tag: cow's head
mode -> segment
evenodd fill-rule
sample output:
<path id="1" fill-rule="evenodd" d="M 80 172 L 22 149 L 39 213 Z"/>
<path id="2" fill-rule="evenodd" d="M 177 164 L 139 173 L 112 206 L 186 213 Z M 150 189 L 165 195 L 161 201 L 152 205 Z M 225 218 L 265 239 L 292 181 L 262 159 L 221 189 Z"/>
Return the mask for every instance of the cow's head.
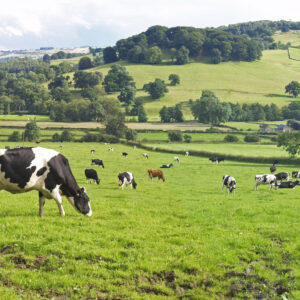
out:
<path id="1" fill-rule="evenodd" d="M 137 186 L 137 184 L 133 178 L 132 183 L 132 185 L 135 190 Z"/>
<path id="2" fill-rule="evenodd" d="M 231 182 L 229 188 L 229 192 L 232 193 L 235 191 L 236 187 L 236 183 L 235 182 Z"/>
<path id="3" fill-rule="evenodd" d="M 83 214 L 90 216 L 92 215 L 92 210 L 90 205 L 89 198 L 84 187 L 82 187 L 76 194 L 74 198 L 74 204 L 77 210 Z"/>

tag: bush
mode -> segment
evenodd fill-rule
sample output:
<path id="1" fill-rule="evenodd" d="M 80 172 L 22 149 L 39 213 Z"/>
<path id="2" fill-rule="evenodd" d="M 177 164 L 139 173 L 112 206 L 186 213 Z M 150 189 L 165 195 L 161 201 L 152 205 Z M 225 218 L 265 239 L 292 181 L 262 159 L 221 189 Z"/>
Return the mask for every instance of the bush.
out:
<path id="1" fill-rule="evenodd" d="M 260 140 L 259 136 L 258 135 L 250 134 L 248 135 L 246 135 L 244 139 L 245 142 L 252 143 L 259 142 Z"/>
<path id="2" fill-rule="evenodd" d="M 169 140 L 173 142 L 176 141 L 182 142 L 180 141 L 184 140 L 182 139 L 182 135 L 181 131 L 177 130 L 178 131 L 170 131 L 168 132 L 168 136 Z"/>
<path id="3" fill-rule="evenodd" d="M 212 133 L 222 133 L 223 131 L 217 128 L 211 127 L 209 129 L 208 127 L 205 131 L 205 132 Z"/>
<path id="4" fill-rule="evenodd" d="M 8 141 L 15 142 L 17 142 L 21 140 L 20 132 L 18 131 L 13 131 L 13 133 L 8 137 Z"/>
<path id="5" fill-rule="evenodd" d="M 271 140 L 273 142 L 277 142 L 277 137 L 272 137 Z"/>
<path id="6" fill-rule="evenodd" d="M 238 137 L 234 135 L 229 135 L 229 134 L 225 136 L 224 140 L 225 142 L 229 142 L 232 143 L 237 142 L 239 141 Z"/>
<path id="7" fill-rule="evenodd" d="M 120 139 L 112 135 L 109 135 L 101 133 L 94 134 L 88 133 L 87 133 L 79 140 L 82 142 L 101 142 L 114 143 L 118 143 Z"/>
<path id="8" fill-rule="evenodd" d="M 184 137 L 184 142 L 189 143 L 191 142 L 192 138 L 192 136 L 187 134 L 185 134 Z"/>
<path id="9" fill-rule="evenodd" d="M 61 135 L 61 141 L 64 142 L 62 141 L 70 142 L 74 140 L 73 134 L 69 131 L 68 130 L 64 130 Z"/>
<path id="10" fill-rule="evenodd" d="M 132 129 L 128 129 L 125 134 L 126 140 L 129 141 L 127 140 L 135 141 L 137 138 L 137 133 L 136 131 Z"/>
<path id="11" fill-rule="evenodd" d="M 54 133 L 52 137 L 52 142 L 60 142 L 61 140 L 61 135 L 60 137 L 59 133 Z"/>

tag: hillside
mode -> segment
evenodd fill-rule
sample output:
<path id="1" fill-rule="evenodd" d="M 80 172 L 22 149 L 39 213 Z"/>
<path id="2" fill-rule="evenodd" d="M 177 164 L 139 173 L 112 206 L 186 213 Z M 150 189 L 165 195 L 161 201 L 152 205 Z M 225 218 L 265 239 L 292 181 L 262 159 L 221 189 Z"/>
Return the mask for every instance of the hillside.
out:
<path id="1" fill-rule="evenodd" d="M 263 52 L 261 60 L 253 62 L 227 62 L 216 65 L 197 62 L 179 66 L 177 65 L 159 65 L 159 66 L 123 63 L 136 82 L 138 90 L 137 97 L 144 99 L 146 103 L 145 106 L 146 111 L 149 116 L 151 121 L 159 121 L 158 113 L 163 105 L 170 106 L 180 102 L 186 102 L 190 99 L 194 100 L 200 98 L 202 90 L 207 89 L 212 90 L 217 96 L 222 101 L 245 103 L 253 103 L 258 102 L 263 104 L 274 103 L 280 106 L 286 105 L 295 99 L 284 93 L 284 88 L 291 80 L 299 80 L 300 76 L 300 62 L 288 59 L 287 50 L 267 50 Z M 141 89 L 145 83 L 152 81 L 156 78 L 160 78 L 168 82 L 168 76 L 172 73 L 179 74 L 181 81 L 181 85 L 174 87 L 169 87 L 169 92 L 161 99 L 154 101 Z M 92 70 L 99 71 L 106 75 L 110 65 L 105 65 Z M 185 119 L 193 119 L 187 107 L 185 110 Z M 111 96 L 117 98 L 117 94 Z"/>

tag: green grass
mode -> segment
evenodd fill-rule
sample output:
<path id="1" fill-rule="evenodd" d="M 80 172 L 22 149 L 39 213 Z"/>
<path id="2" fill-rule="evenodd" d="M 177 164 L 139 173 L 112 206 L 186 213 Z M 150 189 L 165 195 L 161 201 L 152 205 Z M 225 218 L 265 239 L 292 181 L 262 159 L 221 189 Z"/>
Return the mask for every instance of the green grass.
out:
<path id="1" fill-rule="evenodd" d="M 0 115 L 0 121 L 28 121 L 32 120 L 41 121 L 47 121 L 47 122 L 51 121 L 49 117 L 50 116 L 36 115 Z"/>
<path id="2" fill-rule="evenodd" d="M 290 56 L 292 59 L 296 59 L 300 61 L 300 49 L 298 48 L 289 48 Z"/>
<path id="3" fill-rule="evenodd" d="M 300 265 L 299 221 L 300 205 L 296 190 L 270 190 L 264 185 L 257 191 L 252 191 L 254 174 L 267 173 L 270 165 L 241 163 L 227 161 L 223 164 L 213 166 L 206 158 L 192 157 L 181 157 L 181 164 L 164 171 L 166 182 L 150 181 L 147 177 L 147 168 L 157 169 L 161 163 L 172 163 L 173 155 L 147 151 L 149 155 L 149 160 L 142 158 L 143 150 L 114 144 L 115 152 L 106 151 L 110 145 L 96 144 L 65 143 L 62 152 L 69 160 L 73 172 L 80 186 L 85 185 L 91 201 L 94 216 L 87 218 L 77 213 L 65 199 L 64 204 L 66 215 L 63 219 L 58 214 L 58 209 L 53 200 L 46 200 L 45 210 L 46 218 L 38 218 L 38 192 L 15 195 L 1 191 L 0 270 L 0 299 L 173 299 L 183 298 L 202 299 L 261 298 L 281 299 L 283 294 L 289 299 L 300 299 Z M 100 186 L 85 183 L 84 169 L 89 166 L 91 157 L 104 158 L 105 168 L 97 168 L 101 181 Z M 133 171 L 138 185 L 136 190 L 119 190 L 117 183 L 117 174 L 121 171 Z M 237 180 L 236 195 L 230 195 L 221 191 L 221 179 L 224 174 L 232 174 Z M 58 149 L 59 144 L 47 143 L 42 146 Z M 286 171 L 293 171 L 297 166 L 279 167 Z M 122 150 L 130 154 L 125 158 L 121 156 Z M 89 153 L 92 148 L 97 150 L 94 156 Z"/>
<path id="4" fill-rule="evenodd" d="M 275 42 L 279 42 L 280 41 L 285 44 L 289 42 L 290 42 L 292 46 L 300 46 L 300 30 L 291 30 L 288 32 L 283 33 L 280 31 L 276 32 L 273 36 Z"/>

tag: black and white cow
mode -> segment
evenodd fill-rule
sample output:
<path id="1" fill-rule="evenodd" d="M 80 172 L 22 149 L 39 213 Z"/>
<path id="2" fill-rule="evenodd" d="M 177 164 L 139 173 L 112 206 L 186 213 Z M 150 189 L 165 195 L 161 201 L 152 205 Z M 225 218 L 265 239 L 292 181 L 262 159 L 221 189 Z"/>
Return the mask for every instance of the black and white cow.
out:
<path id="1" fill-rule="evenodd" d="M 180 160 L 178 156 L 175 156 L 174 159 L 175 162 L 180 163 Z"/>
<path id="2" fill-rule="evenodd" d="M 185 156 L 189 156 L 189 151 L 186 151 Z"/>
<path id="3" fill-rule="evenodd" d="M 299 185 L 299 181 L 297 180 L 293 182 L 293 181 L 282 182 L 278 185 L 276 186 L 279 188 L 295 188 L 296 185 Z"/>
<path id="4" fill-rule="evenodd" d="M 170 168 L 174 165 L 172 163 L 170 164 L 164 164 L 159 167 L 161 168 Z"/>
<path id="5" fill-rule="evenodd" d="M 107 150 L 111 152 L 114 151 L 114 148 L 111 147 Z"/>
<path id="6" fill-rule="evenodd" d="M 122 156 L 126 157 L 127 155 L 128 157 L 128 153 L 126 152 L 122 152 Z"/>
<path id="7" fill-rule="evenodd" d="M 276 169 L 277 169 L 275 164 L 273 164 L 270 168 L 270 172 L 273 173 L 275 173 Z"/>
<path id="8" fill-rule="evenodd" d="M 55 200 L 59 208 L 60 213 L 63 217 L 65 214 L 62 203 L 62 195 L 66 196 L 70 203 L 80 212 L 88 216 L 92 215 L 91 207 L 89 202 L 89 198 L 84 188 L 79 187 L 72 173 L 67 159 L 61 154 L 53 150 L 39 147 L 33 148 L 22 148 L 6 150 L 0 149 L 0 190 L 5 190 L 14 193 L 21 193 L 33 190 L 39 191 L 39 215 L 44 216 L 43 208 L 45 203 L 46 198 Z"/>
<path id="9" fill-rule="evenodd" d="M 121 186 L 123 190 L 124 186 L 125 185 L 129 185 L 135 189 L 136 189 L 137 183 L 135 182 L 133 174 L 130 172 L 123 172 L 118 174 L 119 183 L 119 187 Z"/>
<path id="10" fill-rule="evenodd" d="M 89 151 L 93 154 L 96 152 L 94 151 L 96 150 L 92 149 Z"/>
<path id="11" fill-rule="evenodd" d="M 142 156 L 148 159 L 149 158 L 147 153 L 143 153 Z"/>
<path id="12" fill-rule="evenodd" d="M 293 171 L 292 173 L 292 177 L 295 178 L 299 178 L 300 176 L 300 171 Z"/>
<path id="13" fill-rule="evenodd" d="M 102 166 L 103 169 L 104 167 L 104 165 L 103 160 L 99 159 L 92 159 L 91 161 L 91 165 L 97 165 Z"/>
<path id="14" fill-rule="evenodd" d="M 208 159 L 211 160 L 212 164 L 213 163 L 219 164 L 218 163 L 223 161 L 224 163 L 225 159 L 224 157 L 213 157 Z"/>
<path id="15" fill-rule="evenodd" d="M 93 182 L 99 184 L 100 182 L 100 180 L 96 171 L 97 170 L 91 169 L 85 169 L 85 173 L 86 179 L 88 182 L 89 180 L 92 181 L 93 179 Z"/>
<path id="16" fill-rule="evenodd" d="M 234 193 L 236 188 L 236 182 L 235 178 L 229 175 L 224 175 L 223 178 L 222 191 L 225 185 L 226 186 L 228 193 Z"/>
<path id="17" fill-rule="evenodd" d="M 283 181 L 281 180 L 287 180 L 288 182 L 290 174 L 289 172 L 283 172 L 275 174 L 277 180 Z"/>
<path id="18" fill-rule="evenodd" d="M 273 186 L 276 187 L 277 187 L 277 183 L 276 176 L 271 174 L 263 174 L 259 175 L 256 175 L 255 177 L 255 181 L 254 188 L 252 188 L 257 190 L 259 185 L 262 184 L 269 184 L 269 188 L 270 190 Z"/>

